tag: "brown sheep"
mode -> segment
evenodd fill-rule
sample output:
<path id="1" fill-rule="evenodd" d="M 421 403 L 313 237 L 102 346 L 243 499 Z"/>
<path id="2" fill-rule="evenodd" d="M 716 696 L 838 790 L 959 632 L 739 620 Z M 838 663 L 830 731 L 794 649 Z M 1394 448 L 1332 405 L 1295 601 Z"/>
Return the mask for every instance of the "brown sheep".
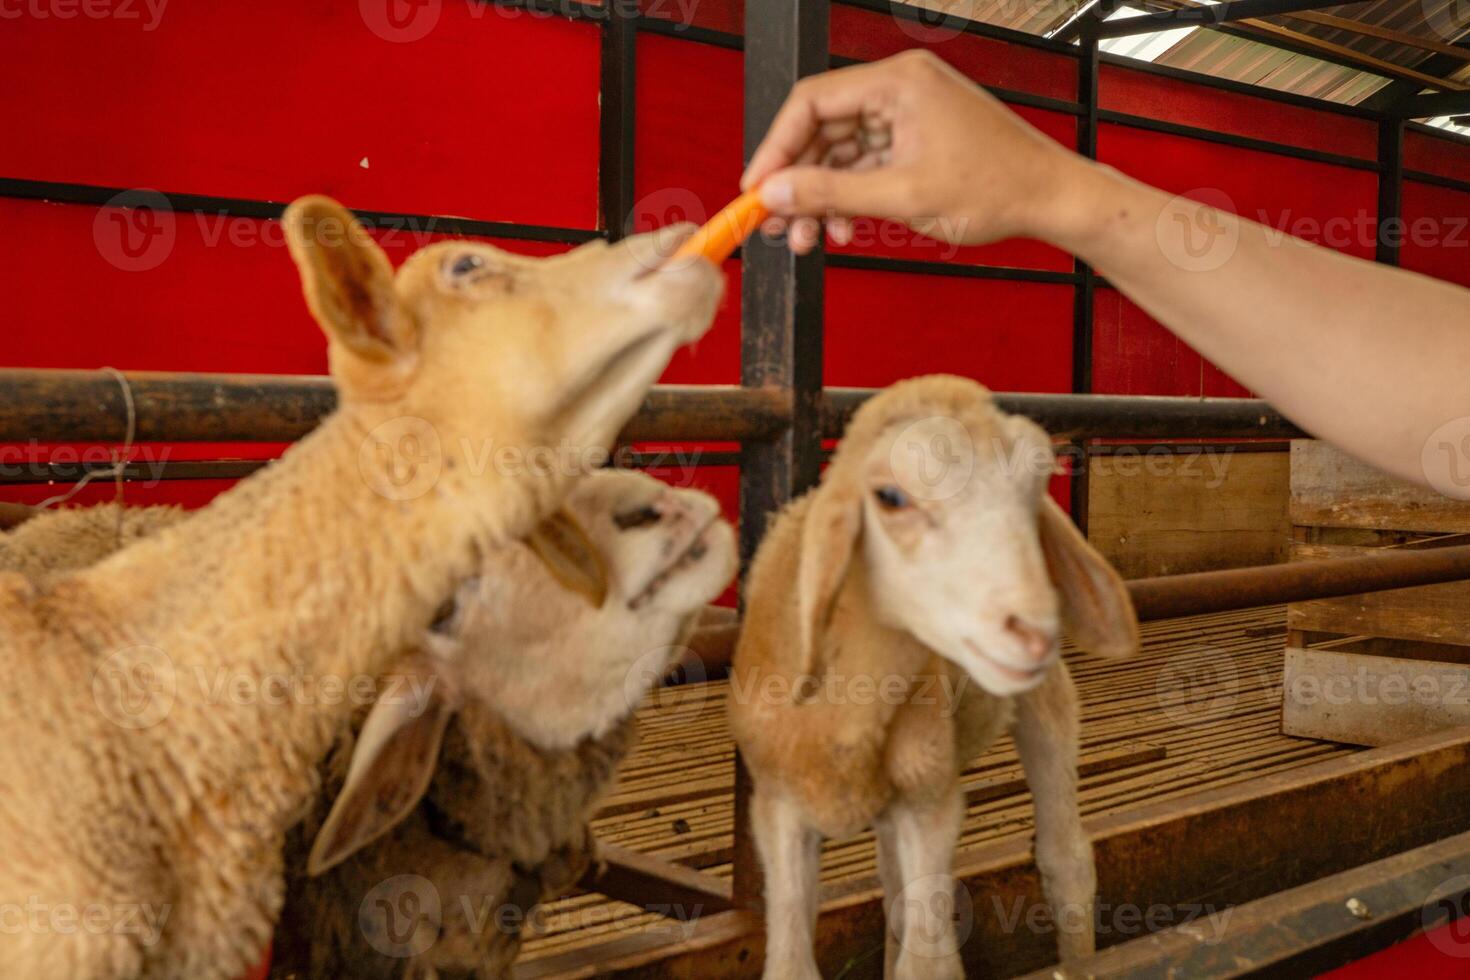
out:
<path id="1" fill-rule="evenodd" d="M 330 692 L 378 677 L 428 627 L 436 609 L 488 550 L 523 536 L 555 510 L 566 490 L 611 443 L 677 348 L 708 330 L 721 290 L 721 275 L 704 262 L 662 267 L 649 237 L 586 245 L 563 256 L 529 260 L 474 241 L 446 241 L 421 249 L 397 271 L 348 211 L 323 198 L 306 198 L 289 207 L 282 222 L 310 307 L 325 332 L 339 407 L 280 459 L 183 520 L 88 567 L 35 583 L 17 572 L 0 575 L 0 664 L 10 696 L 0 698 L 0 743 L 23 746 L 41 764 L 8 766 L 0 774 L 0 903 L 25 911 L 34 927 L 0 932 L 0 963 L 10 975 L 98 980 L 181 976 L 233 980 L 253 964 L 268 941 L 283 897 L 282 843 L 316 790 L 316 766 L 352 717 L 353 703 Z M 656 236 L 668 248 L 693 231 L 686 227 Z"/>
<path id="2" fill-rule="evenodd" d="M 693 490 L 671 490 L 648 475 L 608 470 L 583 481 L 568 496 L 564 509 L 590 538 L 596 586 L 578 595 L 519 544 L 487 556 L 480 578 L 459 590 L 455 611 L 405 668 L 434 681 L 434 707 L 416 716 L 411 702 L 376 705 L 355 740 L 342 741 L 325 766 L 323 802 L 290 838 L 288 896 L 277 936 L 276 977 L 505 977 L 520 947 L 520 927 L 537 902 L 567 890 L 596 856 L 587 823 L 635 737 L 631 709 L 666 672 L 702 608 L 724 588 L 736 570 L 734 536 L 711 497 Z M 436 760 L 419 752 L 410 728 L 447 725 L 436 769 L 421 803 L 414 792 Z M 384 740 L 375 733 L 385 726 L 394 733 Z"/>
<path id="3" fill-rule="evenodd" d="M 964 811 L 960 768 L 1010 726 L 1037 804 L 1036 853 L 1048 899 L 1057 912 L 1060 949 L 1066 959 L 1091 950 L 1094 874 L 1090 844 L 1082 830 L 1076 804 L 1077 702 L 1058 644 L 1063 615 L 1082 647 L 1107 656 L 1128 656 L 1139 645 L 1136 621 L 1123 583 L 1046 495 L 1053 462 L 1049 439 L 1033 422 L 1000 412 L 986 389 L 966 379 L 938 376 L 901 382 L 875 396 L 857 412 L 820 485 L 781 514 L 759 549 L 747 582 L 746 618 L 734 659 L 730 712 L 733 731 L 756 783 L 751 820 L 765 869 L 768 980 L 817 980 L 813 946 L 821 840 L 875 828 L 889 927 L 885 975 L 903 980 L 958 980 L 963 977 L 954 922 L 952 858 Z"/>

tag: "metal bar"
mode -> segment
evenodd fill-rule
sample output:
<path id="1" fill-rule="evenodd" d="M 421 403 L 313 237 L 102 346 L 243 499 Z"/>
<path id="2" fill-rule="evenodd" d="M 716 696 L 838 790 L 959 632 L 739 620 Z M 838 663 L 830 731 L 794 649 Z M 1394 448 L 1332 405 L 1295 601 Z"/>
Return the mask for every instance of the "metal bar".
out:
<path id="1" fill-rule="evenodd" d="M 1456 730 L 1350 755 L 1084 821 L 1096 857 L 1099 907 L 1112 934 L 1146 928 L 1140 911 L 1159 906 L 1178 918 L 1223 910 L 1462 832 L 1470 799 L 1470 734 Z M 515 972 L 516 980 L 561 980 L 615 974 L 624 980 L 661 980 L 697 976 L 705 980 L 742 980 L 759 976 L 763 942 L 757 917 L 738 911 L 705 917 L 677 937 L 630 938 L 538 960 Z M 1022 837 L 962 856 L 954 870 L 972 901 L 973 929 L 961 952 L 968 976 L 1011 976 L 1053 962 L 1057 953 L 1053 928 L 1028 924 L 1027 914 L 1041 907 L 1044 892 L 1028 838 Z M 876 945 L 880 965 L 884 918 L 883 895 L 874 879 L 828 894 L 816 933 L 818 964 L 824 976 L 835 976 L 855 960 L 869 965 Z M 1211 920 L 1195 918 L 1192 924 L 1205 929 Z M 878 975 L 865 967 L 858 976 Z M 1073 971 L 1050 968 L 1069 978 Z"/>
<path id="2" fill-rule="evenodd" d="M 1414 96 L 1393 107 L 1390 111 L 1400 119 L 1420 119 L 1446 115 L 1457 115 L 1470 113 L 1470 91 L 1449 91 Z"/>
<path id="3" fill-rule="evenodd" d="M 1230 978 L 1308 978 L 1320 975 L 1415 934 L 1461 918 L 1470 904 L 1470 833 L 1463 833 L 1232 908 L 1228 928 L 1202 944 L 1198 927 L 1174 927 L 1137 938 L 1067 964 L 1067 976 L 1110 978 L 1181 976 L 1219 980 Z M 1052 980 L 1058 975 L 1054 967 L 1029 974 L 1024 980 Z"/>
<path id="4" fill-rule="evenodd" d="M 621 4 L 612 3 L 601 25 L 599 198 L 599 214 L 602 230 L 613 241 L 628 233 L 634 204 L 637 9 L 623 10 Z"/>
<path id="5" fill-rule="evenodd" d="M 1075 284 L 1078 280 L 1076 273 L 1063 271 L 969 264 L 944 261 L 903 259 L 879 256 L 844 254 L 827 254 L 826 265 L 830 268 L 843 268 L 871 271 L 942 276 L 1004 281 L 1012 281 L 1067 285 Z"/>
<path id="6" fill-rule="evenodd" d="M 1283 15 L 1298 11 L 1343 6 L 1340 0 L 1233 0 L 1233 2 L 1209 6 L 1192 6 L 1155 12 L 1103 22 L 1099 25 L 1099 38 L 1111 38 L 1151 33 L 1182 27 L 1206 27 L 1234 21 Z"/>
<path id="7" fill-rule="evenodd" d="M 207 195 L 172 193 L 82 184 L 0 177 L 0 196 L 96 206 L 145 207 L 152 210 L 226 218 L 278 220 L 286 205 L 279 202 Z M 590 230 L 352 208 L 353 214 L 367 226 L 390 230 L 427 240 L 433 236 L 456 235 L 577 244 L 601 237 L 600 231 Z"/>
<path id="8" fill-rule="evenodd" d="M 1104 52 L 1099 57 L 1103 64 L 1118 68 L 1172 79 L 1205 87 L 1322 112 L 1375 121 L 1383 116 L 1382 112 L 1368 109 L 1361 105 L 1351 105 L 1213 76 L 1173 66 L 1141 61 Z"/>
<path id="9" fill-rule="evenodd" d="M 1353 169 L 1377 171 L 1380 166 L 1378 161 L 1311 149 L 1178 123 L 1108 110 L 1100 110 L 1099 117 L 1103 122 L 1194 139 L 1217 144 L 1231 146 Z"/>
<path id="10" fill-rule="evenodd" d="M 1094 161 L 1097 157 L 1100 61 L 1097 30 L 1100 21 L 1089 13 L 1082 14 L 1079 47 L 1077 102 L 1081 108 L 1076 125 L 1077 153 Z M 1071 390 L 1077 394 L 1090 394 L 1093 384 L 1094 304 L 1096 285 L 1093 267 L 1077 257 L 1073 262 L 1077 283 L 1074 293 L 1071 361 L 1072 365 Z M 1078 443 L 1082 451 L 1073 455 L 1070 494 L 1070 515 L 1085 537 L 1088 527 L 1090 492 L 1089 465 L 1084 443 Z"/>
<path id="11" fill-rule="evenodd" d="M 1405 169 L 1403 173 L 1403 179 L 1466 193 L 1470 193 L 1470 181 L 1461 180 L 1427 172 Z"/>
<path id="12" fill-rule="evenodd" d="M 322 376 L 124 372 L 136 402 L 138 442 L 289 442 L 307 434 L 337 403 L 331 380 Z M 1233 439 L 1292 439 L 1306 435 L 1267 403 L 1256 399 L 1013 393 L 997 393 L 997 402 L 1004 410 L 1030 417 L 1059 439 L 1113 438 L 1146 440 Z M 121 389 L 112 375 L 94 371 L 0 368 L 0 442 L 119 443 L 125 435 L 127 412 Z M 758 441 L 780 435 L 791 422 L 793 397 L 776 382 L 757 386 L 655 385 L 621 437 L 625 441 L 667 440 Z M 832 387 L 821 392 L 821 437 L 839 438 L 855 409 L 877 389 Z"/>
<path id="13" fill-rule="evenodd" d="M 136 404 L 137 442 L 288 442 L 302 437 L 336 406 L 336 393 L 329 378 L 306 376 L 124 372 Z M 68 370 L 0 369 L 0 442 L 42 442 L 121 443 L 125 436 L 127 412 L 122 390 L 113 376 L 102 372 Z M 622 433 L 622 441 L 665 440 L 762 440 L 782 430 L 790 416 L 790 396 L 777 389 L 712 386 L 656 386 L 648 393 L 639 412 Z"/>
<path id="14" fill-rule="evenodd" d="M 1395 119 L 1385 119 L 1379 122 L 1378 151 L 1380 170 L 1378 177 L 1376 248 L 1375 259 L 1381 263 L 1398 266 L 1400 258 L 1400 247 L 1404 234 L 1402 204 L 1404 121 Z"/>
<path id="15" fill-rule="evenodd" d="M 1056 394 L 996 393 L 996 402 L 1003 410 L 1032 418 L 1056 439 L 1065 441 L 1090 438 L 1151 439 L 1288 439 L 1305 437 L 1305 433 L 1262 400 L 1252 399 Z M 875 393 L 875 389 L 830 387 L 825 390 L 823 436 L 831 438 L 839 437 L 856 408 Z"/>
<path id="16" fill-rule="evenodd" d="M 1470 544 L 1418 551 L 1400 550 L 1375 554 L 1140 579 L 1126 583 L 1140 620 L 1145 621 L 1364 593 L 1470 579 Z"/>
<path id="17" fill-rule="evenodd" d="M 1309 600 L 1344 596 L 1470 579 L 1470 544 L 1419 550 L 1385 550 L 1358 557 L 1323 559 L 1244 568 L 1137 579 L 1125 583 L 1140 621 L 1151 621 Z M 738 635 L 738 623 L 703 637 L 698 654 L 707 677 L 728 669 Z"/>
<path id="18" fill-rule="evenodd" d="M 598 863 L 590 867 L 579 883 L 580 887 L 654 911 L 682 922 L 733 908 L 730 882 L 670 861 L 664 860 L 603 841 L 598 844 Z"/>
<path id="19" fill-rule="evenodd" d="M 757 236 L 742 249 L 742 383 L 747 386 L 772 386 L 791 395 L 790 427 L 770 441 L 743 443 L 740 485 L 740 541 L 742 562 L 748 565 L 766 531 L 769 518 L 791 498 L 817 481 L 820 467 L 823 316 L 823 255 L 820 245 L 812 254 L 799 258 L 782 245 Z M 744 146 L 747 160 L 755 150 L 791 89 L 800 78 L 826 70 L 829 60 L 829 0 L 747 0 L 745 11 L 745 87 Z M 733 874 L 735 904 L 747 908 L 759 906 L 762 890 L 758 859 L 750 830 L 751 777 L 736 757 Z"/>

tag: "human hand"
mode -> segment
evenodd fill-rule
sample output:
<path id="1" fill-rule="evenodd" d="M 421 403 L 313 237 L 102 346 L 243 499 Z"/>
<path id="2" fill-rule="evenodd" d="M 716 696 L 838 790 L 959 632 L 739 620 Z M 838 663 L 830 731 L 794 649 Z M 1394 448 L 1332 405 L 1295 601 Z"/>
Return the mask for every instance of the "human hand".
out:
<path id="1" fill-rule="evenodd" d="M 763 202 L 773 214 L 766 231 L 787 231 L 791 249 L 804 254 L 817 244 L 824 219 L 834 241 L 844 245 L 852 236 L 851 216 L 898 219 L 922 234 L 956 244 L 980 244 L 1019 234 L 1058 241 L 1069 218 L 1070 194 L 1091 165 L 1029 126 L 1002 104 L 928 51 L 912 50 L 880 62 L 854 66 L 800 80 L 780 110 L 742 178 L 742 189 L 760 186 Z"/>

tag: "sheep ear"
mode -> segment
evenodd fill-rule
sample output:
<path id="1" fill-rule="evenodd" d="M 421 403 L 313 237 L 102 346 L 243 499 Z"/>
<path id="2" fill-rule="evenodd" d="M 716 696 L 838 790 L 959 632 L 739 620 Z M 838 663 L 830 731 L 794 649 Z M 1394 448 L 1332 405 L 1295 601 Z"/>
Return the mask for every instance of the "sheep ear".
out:
<path id="1" fill-rule="evenodd" d="M 827 483 L 815 491 L 803 525 L 797 587 L 800 642 L 799 676 L 813 675 L 817 668 L 818 645 L 832 612 L 837 594 L 846 575 L 862 526 L 861 502 L 857 495 Z"/>
<path id="2" fill-rule="evenodd" d="M 392 829 L 412 811 L 427 790 L 433 775 L 446 728 L 457 703 L 437 669 L 405 670 L 405 679 L 427 679 L 428 685 L 390 685 L 373 706 L 357 738 L 344 785 L 315 840 L 306 865 L 309 876 L 324 873 Z"/>
<path id="3" fill-rule="evenodd" d="M 1039 515 L 1040 539 L 1051 579 L 1062 597 L 1067 625 L 1075 641 L 1083 650 L 1106 657 L 1128 657 L 1137 653 L 1140 642 L 1138 623 L 1129 594 L 1120 576 L 1086 540 L 1070 519 L 1049 496 L 1044 496 Z"/>
<path id="4" fill-rule="evenodd" d="M 301 275 L 306 300 L 314 316 L 328 336 L 354 354 L 370 362 L 385 363 L 410 352 L 415 342 L 412 322 L 395 293 L 393 269 L 386 255 L 348 210 L 328 197 L 310 196 L 296 200 L 286 209 L 282 220 L 289 249 Z"/>
<path id="5" fill-rule="evenodd" d="M 608 587 L 607 573 L 602 558 L 588 536 L 569 513 L 563 510 L 547 518 L 528 535 L 525 542 L 555 580 L 564 587 L 585 597 L 594 608 L 601 608 L 606 596 Z"/>

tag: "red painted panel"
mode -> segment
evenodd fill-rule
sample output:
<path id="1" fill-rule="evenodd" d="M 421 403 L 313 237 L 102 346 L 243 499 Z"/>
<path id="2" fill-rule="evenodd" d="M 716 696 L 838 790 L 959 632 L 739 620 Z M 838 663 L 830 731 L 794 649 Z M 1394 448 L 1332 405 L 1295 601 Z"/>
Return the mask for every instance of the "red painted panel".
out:
<path id="1" fill-rule="evenodd" d="M 1378 980 L 1385 977 L 1412 977 L 1416 980 L 1467 980 L 1470 976 L 1470 920 L 1460 919 L 1414 936 L 1355 962 L 1321 975 L 1321 980 Z"/>
<path id="2" fill-rule="evenodd" d="M 0 119 L 0 172 L 3 176 L 283 201 L 308 192 L 324 192 L 362 208 L 580 227 L 596 226 L 599 41 L 597 27 L 476 2 L 428 3 L 262 0 L 248 7 L 208 3 L 128 4 L 140 18 L 22 17 L 0 30 Z M 389 10 L 407 17 L 395 26 L 388 18 Z M 155 24 L 148 8 L 162 10 Z"/>
<path id="3" fill-rule="evenodd" d="M 1072 288 L 1065 286 L 831 269 L 826 274 L 825 383 L 840 386 L 883 386 L 904 378 L 938 371 L 970 376 L 999 391 L 1067 391 L 1070 385 Z"/>
<path id="4" fill-rule="evenodd" d="M 1470 287 L 1470 193 L 1405 180 L 1402 193 L 1403 235 L 1399 261 L 1403 267 Z"/>
<path id="5" fill-rule="evenodd" d="M 867 61 L 877 60 L 917 46 L 931 50 L 972 79 L 983 84 L 1071 101 L 1076 97 L 1077 62 L 1074 57 L 958 31 L 958 27 L 945 22 L 927 24 L 835 3 L 830 10 L 832 54 Z"/>
<path id="6" fill-rule="evenodd" d="M 1448 136 L 1442 137 L 1431 135 L 1415 130 L 1407 130 L 1404 137 L 1403 164 L 1406 169 L 1422 171 L 1456 179 L 1470 181 L 1470 145 Z"/>
<path id="7" fill-rule="evenodd" d="M 0 198 L 0 221 L 14 233 L 0 237 L 0 267 L 7 269 L 7 315 L 19 328 L 10 333 L 4 357 L 6 366 L 92 368 L 108 364 L 121 369 L 321 374 L 326 370 L 325 342 L 305 307 L 296 272 L 275 222 L 184 213 L 136 212 Z M 395 263 L 438 235 L 415 240 L 412 235 L 385 233 L 379 237 Z M 501 248 L 526 254 L 549 254 L 565 247 L 538 243 L 495 241 Z M 125 241 L 139 245 L 139 271 L 130 271 Z"/>
<path id="8" fill-rule="evenodd" d="M 639 37 L 638 51 L 635 155 L 636 165 L 634 223 L 640 231 L 675 220 L 702 222 L 740 193 L 738 183 L 743 167 L 743 57 L 738 51 L 645 33 Z"/>
<path id="9" fill-rule="evenodd" d="M 1106 123 L 1099 129 L 1099 158 L 1126 173 L 1168 191 L 1204 199 L 1217 206 L 1233 205 L 1228 209 L 1279 231 L 1365 257 L 1375 254 L 1377 181 L 1374 173 Z"/>
<path id="10" fill-rule="evenodd" d="M 1105 63 L 1099 74 L 1099 104 L 1101 108 L 1223 132 L 1371 160 L 1377 159 L 1377 128 L 1374 122 L 1241 94 Z"/>
<path id="11" fill-rule="evenodd" d="M 744 0 L 638 0 L 640 12 L 645 16 L 686 27 L 690 26 L 737 35 L 744 35 Z"/>
<path id="12" fill-rule="evenodd" d="M 1094 348 L 1093 391 L 1105 394 L 1250 397 L 1249 390 L 1202 358 L 1194 349 L 1171 333 L 1117 291 L 1109 288 L 1098 288 L 1094 300 Z"/>

